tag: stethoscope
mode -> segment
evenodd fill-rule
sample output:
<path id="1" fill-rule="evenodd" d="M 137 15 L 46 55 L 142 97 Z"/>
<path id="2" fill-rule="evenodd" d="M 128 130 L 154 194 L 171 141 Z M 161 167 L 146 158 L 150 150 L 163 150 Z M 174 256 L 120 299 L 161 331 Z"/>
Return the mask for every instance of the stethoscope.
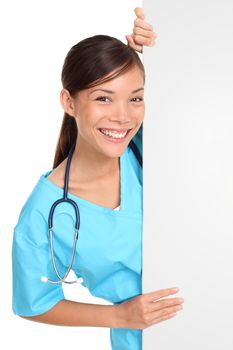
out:
<path id="1" fill-rule="evenodd" d="M 83 283 L 83 278 L 79 278 L 73 281 L 66 281 L 72 267 L 75 255 L 76 250 L 76 246 L 78 238 L 78 232 L 80 225 L 80 217 L 78 205 L 72 199 L 68 198 L 68 187 L 69 173 L 72 156 L 75 148 L 75 142 L 69 152 L 65 172 L 63 198 L 59 199 L 53 203 L 51 207 L 48 219 L 49 235 L 51 258 L 54 270 L 58 278 L 58 281 L 54 281 L 43 276 L 41 279 L 42 282 L 49 282 L 53 284 L 58 284 L 63 282 L 68 284 L 79 283 Z M 60 204 L 65 202 L 71 204 L 74 208 L 76 220 L 75 221 L 75 227 L 74 240 L 73 245 L 72 254 L 69 266 L 63 278 L 59 273 L 55 262 L 53 244 L 53 215 L 56 207 Z"/>
<path id="2" fill-rule="evenodd" d="M 63 198 L 59 199 L 53 203 L 50 210 L 48 219 L 49 235 L 50 248 L 51 254 L 51 258 L 54 270 L 58 279 L 56 282 L 44 276 L 40 278 L 42 282 L 49 282 L 53 284 L 58 284 L 63 282 L 68 284 L 79 283 L 83 283 L 83 277 L 79 278 L 73 281 L 66 281 L 72 267 L 75 255 L 76 250 L 76 246 L 78 238 L 78 232 L 80 225 L 80 217 L 78 205 L 72 199 L 68 198 L 68 187 L 69 173 L 72 156 L 75 148 L 76 143 L 74 143 L 69 152 L 65 172 Z M 74 241 L 73 244 L 72 254 L 69 266 L 63 278 L 59 273 L 55 262 L 53 244 L 53 217 L 54 211 L 57 206 L 64 202 L 68 203 L 73 206 L 75 213 L 76 218 L 75 225 Z M 136 157 L 142 168 L 142 158 L 138 149 L 136 145 L 131 138 L 129 145 Z"/>

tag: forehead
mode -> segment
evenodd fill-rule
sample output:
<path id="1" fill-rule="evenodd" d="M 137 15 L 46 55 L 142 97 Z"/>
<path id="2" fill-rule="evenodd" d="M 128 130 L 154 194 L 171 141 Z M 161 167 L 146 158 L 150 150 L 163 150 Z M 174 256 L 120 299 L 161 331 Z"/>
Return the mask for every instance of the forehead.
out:
<path id="1" fill-rule="evenodd" d="M 134 90 L 142 89 L 144 85 L 144 80 L 143 73 L 140 68 L 136 66 L 125 72 L 108 81 L 103 82 L 96 85 L 90 88 L 86 89 L 88 94 L 89 94 L 100 89 L 104 89 L 114 92 L 125 90 L 130 90 L 130 92 L 137 92 Z M 112 72 L 104 78 L 110 77 L 113 73 L 114 72 Z"/>

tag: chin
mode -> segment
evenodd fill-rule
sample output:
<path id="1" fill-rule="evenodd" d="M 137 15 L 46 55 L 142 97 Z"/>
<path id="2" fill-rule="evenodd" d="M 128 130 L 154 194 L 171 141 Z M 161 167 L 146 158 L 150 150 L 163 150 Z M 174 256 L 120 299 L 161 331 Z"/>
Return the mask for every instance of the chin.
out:
<path id="1" fill-rule="evenodd" d="M 128 145 L 127 146 L 125 145 L 124 147 L 120 147 L 113 149 L 108 148 L 104 148 L 104 150 L 102 147 L 102 152 L 100 152 L 106 156 L 106 157 L 111 158 L 118 158 L 122 156 L 126 149 L 127 149 Z"/>

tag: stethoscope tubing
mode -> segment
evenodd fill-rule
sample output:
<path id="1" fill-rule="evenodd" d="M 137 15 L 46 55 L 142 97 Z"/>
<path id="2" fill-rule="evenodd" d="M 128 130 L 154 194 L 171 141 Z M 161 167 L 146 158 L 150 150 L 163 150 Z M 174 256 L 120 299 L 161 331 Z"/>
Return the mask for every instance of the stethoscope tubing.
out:
<path id="1" fill-rule="evenodd" d="M 65 283 L 70 284 L 76 283 L 80 283 L 84 280 L 82 278 L 72 281 L 66 281 L 66 279 L 69 274 L 72 267 L 75 256 L 77 242 L 78 238 L 78 234 L 80 226 L 80 215 L 78 205 L 72 199 L 68 198 L 68 189 L 69 173 L 72 156 L 75 148 L 75 142 L 70 150 L 68 155 L 65 173 L 64 185 L 63 198 L 59 199 L 53 203 L 50 210 L 48 219 L 49 235 L 50 248 L 52 264 L 57 277 L 58 277 L 58 281 L 54 281 L 45 277 L 41 278 L 42 282 L 49 282 L 53 284 Z M 55 260 L 53 242 L 53 218 L 54 212 L 57 206 L 62 203 L 68 203 L 72 205 L 74 209 L 75 213 L 75 229 L 73 245 L 71 260 L 67 270 L 63 278 L 59 273 L 56 264 Z"/>

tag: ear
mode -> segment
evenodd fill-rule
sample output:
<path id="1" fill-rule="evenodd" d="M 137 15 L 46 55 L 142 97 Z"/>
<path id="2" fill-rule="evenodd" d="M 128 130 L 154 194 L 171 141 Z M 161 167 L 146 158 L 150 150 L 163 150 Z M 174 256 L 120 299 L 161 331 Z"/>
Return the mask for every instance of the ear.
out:
<path id="1" fill-rule="evenodd" d="M 67 89 L 62 89 L 60 93 L 60 100 L 62 107 L 67 114 L 71 116 L 75 117 L 75 111 L 74 100 Z"/>

